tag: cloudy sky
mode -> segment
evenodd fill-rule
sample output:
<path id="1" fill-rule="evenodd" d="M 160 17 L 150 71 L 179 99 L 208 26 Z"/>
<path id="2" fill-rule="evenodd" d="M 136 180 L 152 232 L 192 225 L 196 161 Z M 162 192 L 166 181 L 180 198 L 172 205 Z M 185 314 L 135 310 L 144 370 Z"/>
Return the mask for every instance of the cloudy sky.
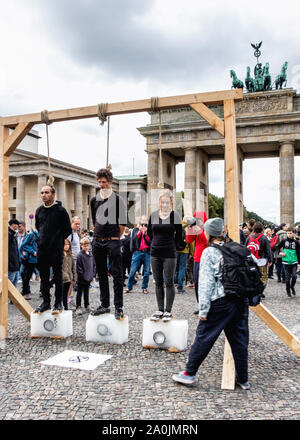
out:
<path id="1" fill-rule="evenodd" d="M 294 87 L 300 94 L 300 56 L 299 52 L 300 30 L 299 24 L 300 6 L 296 0 L 287 0 L 277 8 L 274 2 L 217 0 L 202 2 L 197 0 L 52 0 L 1 0 L 0 39 L 2 59 L 0 74 L 0 112 L 2 116 L 91 105 L 103 102 L 112 102 L 226 89 L 231 87 L 229 69 L 233 68 L 242 79 L 247 65 L 255 66 L 255 60 L 250 42 L 257 43 L 263 41 L 261 62 L 269 61 L 271 74 L 278 74 L 284 61 L 288 61 L 288 87 Z M 59 123 L 50 126 L 50 148 L 52 157 L 94 170 L 106 163 L 106 127 L 100 126 L 97 119 Z M 133 174 L 133 156 L 135 174 L 147 174 L 145 141 L 136 128 L 148 124 L 150 115 L 142 113 L 111 118 L 110 161 L 115 175 Z M 265 159 L 244 161 L 244 203 L 247 208 L 272 221 L 279 221 L 279 159 Z M 223 162 L 212 162 L 210 166 L 210 192 L 223 196 Z M 299 157 L 295 161 L 295 201 L 300 197 Z M 40 153 L 46 153 L 45 132 L 43 125 L 36 125 L 41 135 Z M 178 190 L 183 187 L 184 166 L 177 165 Z M 296 220 L 300 220 L 300 208 L 296 201 Z"/>

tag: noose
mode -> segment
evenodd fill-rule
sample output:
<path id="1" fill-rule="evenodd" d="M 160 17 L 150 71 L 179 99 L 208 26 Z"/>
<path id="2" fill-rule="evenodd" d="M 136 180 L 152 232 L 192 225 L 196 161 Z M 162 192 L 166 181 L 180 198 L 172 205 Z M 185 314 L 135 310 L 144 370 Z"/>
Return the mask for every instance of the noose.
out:
<path id="1" fill-rule="evenodd" d="M 108 104 L 106 103 L 100 103 L 102 104 L 98 104 L 98 117 L 100 121 L 101 126 L 102 125 L 107 121 L 107 140 L 106 159 L 106 169 L 111 170 L 111 164 L 109 164 L 109 145 L 110 125 L 110 116 L 107 116 L 107 108 Z"/>
<path id="2" fill-rule="evenodd" d="M 46 124 L 46 130 L 47 146 L 48 166 L 48 177 L 47 184 L 52 187 L 53 187 L 55 179 L 51 171 L 50 149 L 49 144 L 49 140 L 48 125 L 52 124 L 51 123 L 51 121 L 49 121 L 48 111 L 46 110 L 45 110 L 41 112 L 41 118 L 42 122 Z"/>
<path id="3" fill-rule="evenodd" d="M 159 157 L 158 178 L 158 183 L 157 187 L 162 189 L 164 188 L 163 175 L 162 153 L 162 129 L 161 112 L 158 106 L 158 97 L 152 97 L 151 100 L 151 110 L 154 112 L 158 113 L 159 129 Z"/>

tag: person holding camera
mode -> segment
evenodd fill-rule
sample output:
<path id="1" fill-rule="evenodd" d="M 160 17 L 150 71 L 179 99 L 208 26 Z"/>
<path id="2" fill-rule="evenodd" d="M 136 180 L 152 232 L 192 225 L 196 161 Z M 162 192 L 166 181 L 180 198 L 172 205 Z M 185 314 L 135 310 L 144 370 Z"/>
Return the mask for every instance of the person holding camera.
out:
<path id="1" fill-rule="evenodd" d="M 130 245 L 130 251 L 134 254 L 132 254 L 130 270 L 127 287 L 124 293 L 128 293 L 132 291 L 136 273 L 142 265 L 144 269 L 142 285 L 142 292 L 147 295 L 148 291 L 148 288 L 150 272 L 150 239 L 147 232 L 148 224 L 146 216 L 142 216 L 139 223 L 137 225 L 133 230 L 131 234 Z"/>
<path id="2" fill-rule="evenodd" d="M 164 321 L 169 321 L 173 318 L 171 313 L 175 295 L 174 278 L 176 266 L 176 244 L 181 243 L 182 239 L 182 222 L 180 216 L 174 211 L 173 206 L 174 200 L 173 195 L 170 191 L 166 191 L 159 197 L 159 210 L 152 213 L 149 219 L 147 232 L 151 242 L 150 257 L 152 270 L 155 283 L 156 295 L 158 310 L 149 318 L 153 321 L 157 321 L 161 319 Z M 166 287 L 166 292 L 164 289 L 164 283 Z"/>
<path id="3" fill-rule="evenodd" d="M 203 229 L 204 225 L 207 220 L 207 216 L 205 211 L 195 211 L 193 219 L 188 220 L 189 225 L 186 229 L 186 242 L 189 244 L 195 242 L 194 262 L 193 271 L 195 290 L 195 295 L 198 303 L 198 286 L 199 270 L 201 257 L 203 252 L 206 248 L 208 244 L 206 236 Z M 198 315 L 198 309 L 193 313 Z"/>

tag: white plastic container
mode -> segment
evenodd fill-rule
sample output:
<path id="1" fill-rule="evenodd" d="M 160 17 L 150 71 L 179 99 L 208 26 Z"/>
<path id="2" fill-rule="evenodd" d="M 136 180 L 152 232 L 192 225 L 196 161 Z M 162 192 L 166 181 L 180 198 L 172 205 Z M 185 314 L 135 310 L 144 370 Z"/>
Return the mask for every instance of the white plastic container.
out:
<path id="1" fill-rule="evenodd" d="M 117 320 L 112 314 L 104 314 L 96 316 L 89 315 L 89 316 L 86 322 L 86 341 L 115 344 L 122 344 L 128 341 L 129 328 L 128 321 L 128 316 L 124 315 L 123 319 Z"/>
<path id="2" fill-rule="evenodd" d="M 167 349 L 172 352 L 177 352 L 181 351 L 186 350 L 187 346 L 188 330 L 188 320 L 178 320 L 172 319 L 171 321 L 165 322 L 161 321 L 161 320 L 153 322 L 149 318 L 143 320 L 143 337 L 142 344 L 144 348 L 152 348 Z"/>
<path id="3" fill-rule="evenodd" d="M 65 310 L 58 314 L 52 315 L 50 309 L 42 313 L 31 313 L 31 337 L 67 337 L 73 335 L 73 329 L 72 312 L 71 310 L 65 311 Z"/>

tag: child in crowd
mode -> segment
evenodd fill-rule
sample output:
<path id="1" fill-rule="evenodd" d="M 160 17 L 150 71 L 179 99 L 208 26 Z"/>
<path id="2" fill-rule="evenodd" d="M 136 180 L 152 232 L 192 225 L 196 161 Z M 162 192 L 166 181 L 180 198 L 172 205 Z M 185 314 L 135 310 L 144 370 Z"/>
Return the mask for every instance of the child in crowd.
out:
<path id="1" fill-rule="evenodd" d="M 294 235 L 294 231 L 292 227 L 288 227 L 286 231 L 287 237 L 280 241 L 280 242 L 276 247 L 277 250 L 281 251 L 279 255 L 282 257 L 282 264 L 284 268 L 285 273 L 286 291 L 288 298 L 291 298 L 291 293 L 296 296 L 295 286 L 297 278 L 297 270 L 299 270 L 300 260 L 300 247 L 299 242 L 295 239 Z"/>
<path id="2" fill-rule="evenodd" d="M 68 305 L 71 299 L 72 288 L 76 281 L 76 272 L 75 261 L 73 256 L 72 247 L 70 240 L 65 239 L 64 244 L 64 255 L 62 268 L 63 288 L 63 305 L 65 310 L 68 310 Z"/>
<path id="3" fill-rule="evenodd" d="M 91 251 L 89 250 L 90 246 L 90 241 L 87 237 L 83 237 L 80 241 L 81 250 L 77 257 L 76 269 L 77 273 L 77 287 L 78 285 L 76 300 L 76 308 L 75 315 L 82 315 L 81 303 L 82 293 L 84 297 L 84 304 L 85 312 L 88 313 L 90 312 L 89 301 L 89 288 L 92 281 L 96 274 L 96 267 L 94 259 Z"/>

